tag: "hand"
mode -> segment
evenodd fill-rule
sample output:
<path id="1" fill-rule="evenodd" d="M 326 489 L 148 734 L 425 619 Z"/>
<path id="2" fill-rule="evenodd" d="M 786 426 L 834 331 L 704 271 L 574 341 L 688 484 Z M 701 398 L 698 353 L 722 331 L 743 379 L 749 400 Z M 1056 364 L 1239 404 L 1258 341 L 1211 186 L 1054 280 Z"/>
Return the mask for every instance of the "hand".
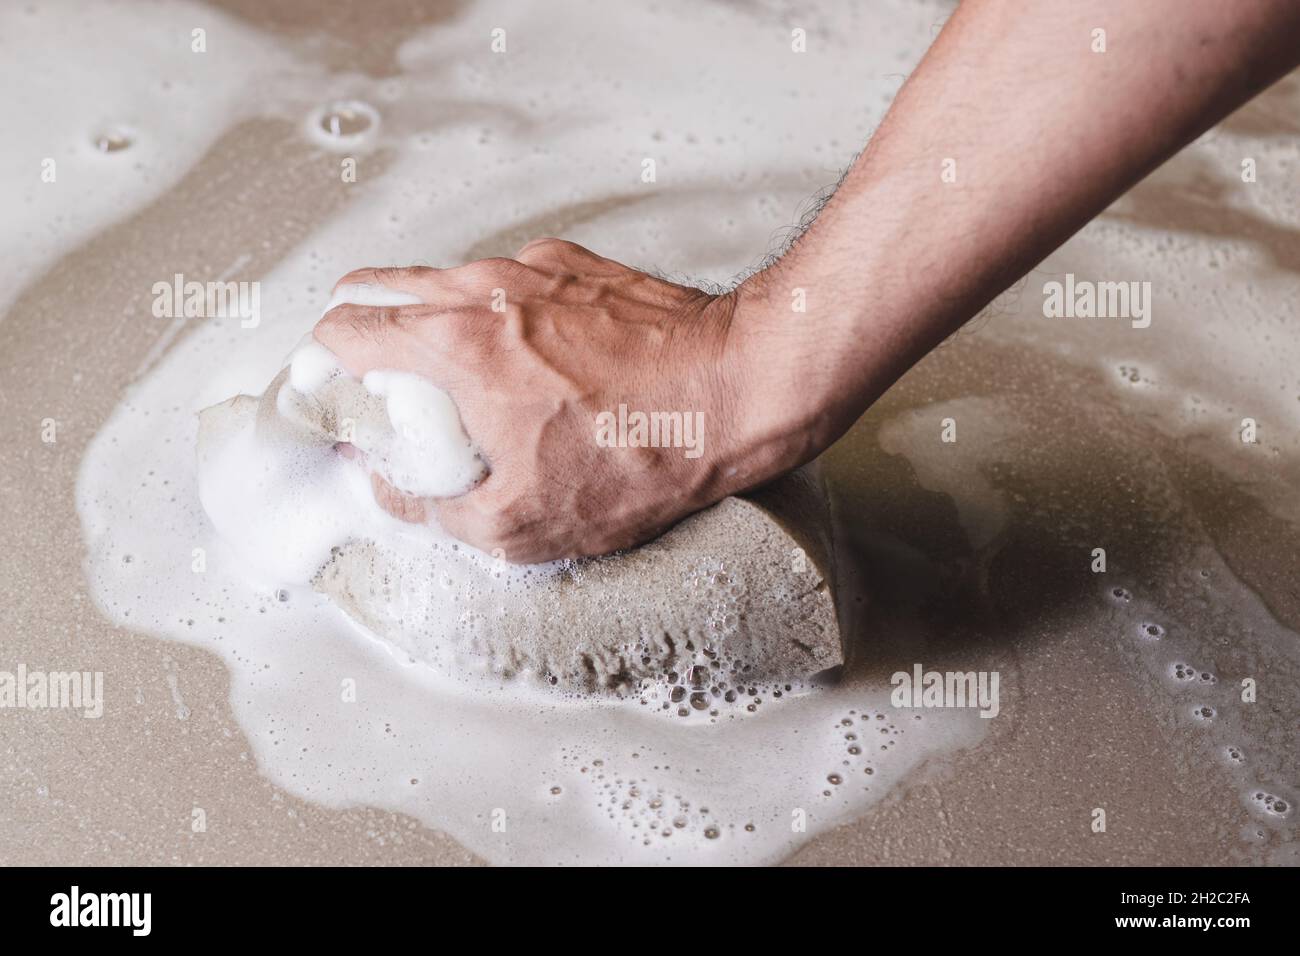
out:
<path id="1" fill-rule="evenodd" d="M 414 371 L 448 392 L 458 407 L 464 428 L 489 465 L 490 473 L 476 488 L 454 499 L 419 499 L 406 496 L 372 474 L 376 498 L 388 511 L 408 521 L 424 521 L 432 513 L 447 532 L 472 545 L 516 563 L 605 553 L 646 541 L 690 513 L 798 464 L 764 433 L 760 402 L 749 397 L 757 376 L 734 326 L 736 296 L 717 296 L 650 276 L 561 240 L 547 239 L 528 244 L 514 259 L 488 259 L 451 269 L 411 268 L 359 270 L 338 283 L 371 283 L 414 294 L 423 304 L 394 307 L 337 306 L 322 318 L 313 334 L 357 376 L 378 368 Z M 664 428 L 657 447 L 617 447 L 620 405 L 634 424 L 636 414 L 676 413 L 677 431 Z"/>

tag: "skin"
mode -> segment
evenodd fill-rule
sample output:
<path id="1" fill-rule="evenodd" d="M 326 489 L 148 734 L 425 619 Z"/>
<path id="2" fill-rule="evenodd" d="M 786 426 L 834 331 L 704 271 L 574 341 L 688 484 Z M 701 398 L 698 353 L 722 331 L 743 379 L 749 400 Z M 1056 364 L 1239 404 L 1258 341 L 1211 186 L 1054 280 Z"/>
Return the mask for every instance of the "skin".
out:
<path id="1" fill-rule="evenodd" d="M 1300 4 L 1292 0 L 1040 0 L 966 0 L 952 16 L 817 219 L 780 259 L 721 296 L 670 283 L 555 238 L 529 243 L 512 259 L 488 259 L 451 269 L 405 268 L 359 270 L 339 280 L 380 284 L 419 295 L 423 305 L 386 308 L 339 306 L 322 318 L 314 333 L 356 375 L 380 367 L 417 372 L 449 392 L 492 471 L 477 487 L 456 498 L 421 501 L 373 479 L 378 502 L 406 521 L 435 520 L 459 539 L 516 563 L 599 554 L 644 542 L 692 512 L 792 470 L 826 449 L 907 369 L 1170 155 L 1300 63 Z M 703 412 L 705 452 L 692 460 L 679 448 L 610 448 L 597 444 L 597 415 L 624 404 L 631 410 Z M 1098 26 L 1106 30 L 1107 52 L 1090 49 Z M 492 309 L 494 290 L 505 290 L 505 311 Z"/>

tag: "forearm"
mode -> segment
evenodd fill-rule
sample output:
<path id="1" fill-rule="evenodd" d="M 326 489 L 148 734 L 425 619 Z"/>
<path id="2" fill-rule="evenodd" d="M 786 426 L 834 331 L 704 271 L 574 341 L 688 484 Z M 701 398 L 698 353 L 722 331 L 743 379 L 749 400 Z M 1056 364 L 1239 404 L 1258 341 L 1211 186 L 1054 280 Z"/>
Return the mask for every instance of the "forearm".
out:
<path id="1" fill-rule="evenodd" d="M 770 406 L 757 399 L 768 435 L 778 430 L 828 430 L 803 451 L 835 437 L 916 361 L 1172 153 L 1292 68 L 1300 57 L 1300 4 L 1292 0 L 1102 0 L 1098 2 L 965 0 L 900 93 L 883 123 L 812 227 L 777 264 L 739 287 L 733 337 L 753 359 L 755 387 L 774 397 Z M 1106 30 L 1106 52 L 1094 52 L 1094 29 Z"/>

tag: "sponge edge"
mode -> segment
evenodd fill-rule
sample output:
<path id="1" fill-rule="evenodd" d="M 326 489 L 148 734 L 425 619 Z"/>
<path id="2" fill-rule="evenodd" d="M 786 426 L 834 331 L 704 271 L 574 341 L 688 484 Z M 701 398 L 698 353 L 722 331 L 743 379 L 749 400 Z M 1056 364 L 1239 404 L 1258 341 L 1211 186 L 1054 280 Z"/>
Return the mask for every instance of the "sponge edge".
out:
<path id="1" fill-rule="evenodd" d="M 353 541 L 338 549 L 312 583 L 366 630 L 420 660 L 439 668 L 469 666 L 507 676 L 527 675 L 577 693 L 629 693 L 650 682 L 688 675 L 684 683 L 709 688 L 807 677 L 845 663 L 846 647 L 835 600 L 835 563 L 831 520 L 825 491 L 814 469 L 805 468 L 748 497 L 730 497 L 682 522 L 657 539 L 627 552 L 541 568 L 525 580 L 479 565 L 461 580 L 447 579 L 446 552 L 430 551 L 423 557 L 373 541 Z"/>

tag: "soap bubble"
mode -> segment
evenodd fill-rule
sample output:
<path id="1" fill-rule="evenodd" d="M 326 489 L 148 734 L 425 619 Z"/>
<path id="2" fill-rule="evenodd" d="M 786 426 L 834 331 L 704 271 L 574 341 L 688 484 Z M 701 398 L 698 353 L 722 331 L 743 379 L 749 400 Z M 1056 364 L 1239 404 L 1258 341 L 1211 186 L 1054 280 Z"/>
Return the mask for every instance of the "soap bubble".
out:
<path id="1" fill-rule="evenodd" d="M 374 122 L 374 111 L 368 106 L 358 103 L 342 103 L 327 109 L 320 118 L 318 124 L 323 131 L 333 138 L 354 137 L 370 129 Z"/>
<path id="2" fill-rule="evenodd" d="M 98 152 L 105 153 L 119 152 L 128 149 L 133 143 L 135 138 L 132 132 L 125 127 L 113 126 L 99 131 L 92 138 L 92 142 Z"/>
<path id="3" fill-rule="evenodd" d="M 1266 791 L 1258 790 L 1253 792 L 1251 799 L 1255 806 L 1263 812 L 1271 816 L 1284 817 L 1290 814 L 1292 805 L 1286 800 Z"/>
<path id="4" fill-rule="evenodd" d="M 1151 640 L 1159 640 L 1164 636 L 1165 630 L 1161 625 L 1151 622 L 1140 624 L 1139 632 L 1142 637 Z"/>
<path id="5" fill-rule="evenodd" d="M 378 128 L 380 116 L 378 112 L 368 104 L 357 100 L 335 101 L 309 114 L 306 130 L 315 142 L 328 147 L 350 147 L 369 139 Z"/>

